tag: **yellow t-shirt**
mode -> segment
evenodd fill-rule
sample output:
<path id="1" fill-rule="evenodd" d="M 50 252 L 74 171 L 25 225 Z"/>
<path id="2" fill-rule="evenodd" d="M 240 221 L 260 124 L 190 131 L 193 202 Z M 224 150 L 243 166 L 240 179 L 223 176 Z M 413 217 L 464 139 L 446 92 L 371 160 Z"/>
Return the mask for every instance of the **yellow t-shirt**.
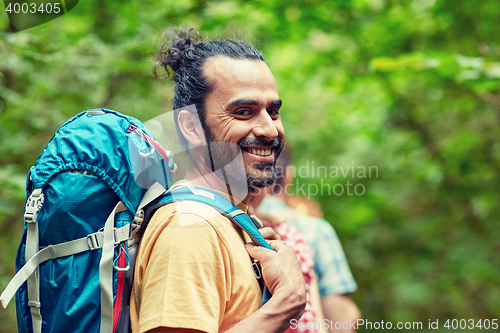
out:
<path id="1" fill-rule="evenodd" d="M 132 332 L 144 332 L 159 327 L 165 327 L 195 329 L 209 333 L 224 332 L 259 308 L 261 301 L 261 291 L 251 266 L 252 262 L 244 246 L 241 231 L 212 207 L 192 201 L 181 201 L 161 207 L 151 219 L 139 246 L 136 262 L 134 282 L 130 305 Z"/>

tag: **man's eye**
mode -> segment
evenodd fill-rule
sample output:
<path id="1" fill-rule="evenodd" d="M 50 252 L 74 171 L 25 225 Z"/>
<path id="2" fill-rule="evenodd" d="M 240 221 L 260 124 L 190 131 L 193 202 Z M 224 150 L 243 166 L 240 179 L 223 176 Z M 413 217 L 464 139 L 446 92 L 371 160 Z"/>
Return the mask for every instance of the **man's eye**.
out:
<path id="1" fill-rule="evenodd" d="M 248 109 L 239 109 L 234 112 L 234 114 L 238 116 L 247 116 L 251 115 L 251 111 Z"/>
<path id="2" fill-rule="evenodd" d="M 278 109 L 271 109 L 267 110 L 269 115 L 274 118 L 276 118 L 280 116 L 280 110 Z"/>

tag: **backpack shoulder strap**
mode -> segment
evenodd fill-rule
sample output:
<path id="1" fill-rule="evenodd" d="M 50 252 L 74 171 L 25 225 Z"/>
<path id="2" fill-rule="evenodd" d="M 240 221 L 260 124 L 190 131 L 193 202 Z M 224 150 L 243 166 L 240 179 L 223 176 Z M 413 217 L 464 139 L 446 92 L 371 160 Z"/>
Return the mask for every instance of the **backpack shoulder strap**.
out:
<path id="1" fill-rule="evenodd" d="M 247 233 L 255 244 L 271 249 L 271 248 L 267 242 L 262 236 L 258 229 L 259 223 L 254 221 L 254 220 L 230 201 L 218 192 L 204 188 L 195 188 L 195 193 L 193 193 L 192 189 L 185 187 L 187 188 L 176 188 L 167 192 L 167 193 L 153 203 L 146 211 L 144 220 L 148 220 L 157 209 L 165 205 L 173 202 L 189 200 L 205 204 L 214 208 L 221 214 L 237 225 Z"/>
<path id="2" fill-rule="evenodd" d="M 247 233 L 252 241 L 256 244 L 271 250 L 271 247 L 263 237 L 258 229 L 260 225 L 260 221 L 255 221 L 233 203 L 221 194 L 213 190 L 205 188 L 201 188 L 194 186 L 189 182 L 177 182 L 172 188 L 159 198 L 153 201 L 144 212 L 143 224 L 146 224 L 155 212 L 160 208 L 166 205 L 174 202 L 187 200 L 202 203 L 210 206 L 216 209 L 219 213 L 227 218 Z M 263 298 L 262 305 L 266 303 L 272 296 L 267 287 L 265 287 Z M 257 279 L 261 278 L 260 266 L 258 262 L 254 262 L 253 266 Z M 144 230 L 146 225 L 143 225 L 140 229 Z"/>

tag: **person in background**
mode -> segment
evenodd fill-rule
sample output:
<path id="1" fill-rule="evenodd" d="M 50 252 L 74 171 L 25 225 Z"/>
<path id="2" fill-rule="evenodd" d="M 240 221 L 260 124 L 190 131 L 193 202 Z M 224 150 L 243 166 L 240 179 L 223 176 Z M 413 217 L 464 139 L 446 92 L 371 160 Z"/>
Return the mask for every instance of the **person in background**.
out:
<path id="1" fill-rule="evenodd" d="M 327 333 L 326 329 L 316 323 L 322 323 L 324 317 L 323 315 L 316 275 L 314 272 L 312 256 L 299 230 L 290 224 L 284 223 L 280 223 L 275 219 L 268 215 L 256 212 L 264 197 L 270 192 L 272 185 L 252 193 L 252 197 L 248 203 L 248 215 L 257 215 L 257 217 L 264 227 L 270 227 L 280 236 L 283 241 L 295 251 L 304 277 L 306 288 L 306 297 L 307 303 L 302 317 L 298 320 L 290 322 L 290 327 L 283 333 Z"/>
<path id="2" fill-rule="evenodd" d="M 286 197 L 288 206 L 293 208 L 299 213 L 303 215 L 307 215 L 323 219 L 324 217 L 323 213 L 319 204 L 318 203 L 303 196 L 295 195 L 289 195 Z"/>
<path id="3" fill-rule="evenodd" d="M 352 275 L 340 242 L 335 231 L 328 221 L 317 217 L 302 214 L 288 205 L 289 197 L 289 189 L 294 178 L 293 168 L 289 168 L 292 152 L 289 145 L 285 144 L 277 163 L 276 180 L 271 191 L 272 195 L 266 196 L 259 205 L 258 212 L 272 217 L 279 222 L 290 224 L 300 230 L 311 252 L 314 262 L 314 268 L 318 281 L 319 292 L 324 316 L 329 322 L 328 326 L 329 332 L 356 332 L 350 324 L 354 322 L 361 317 L 360 311 L 349 295 L 357 290 L 357 285 Z M 337 326 L 341 329 L 335 329 L 335 322 Z"/>

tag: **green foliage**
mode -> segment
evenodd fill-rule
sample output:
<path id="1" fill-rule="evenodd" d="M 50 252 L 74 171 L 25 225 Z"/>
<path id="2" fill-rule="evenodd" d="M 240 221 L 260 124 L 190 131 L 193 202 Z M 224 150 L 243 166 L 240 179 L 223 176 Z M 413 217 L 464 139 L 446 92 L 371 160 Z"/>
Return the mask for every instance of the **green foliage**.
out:
<path id="1" fill-rule="evenodd" d="M 316 194 L 315 198 L 341 238 L 359 289 L 353 296 L 364 317 L 371 321 L 422 321 L 425 328 L 428 320 L 500 318 L 500 241 L 498 191 L 500 180 L 500 45 L 497 35 L 500 2 L 491 0 L 444 0 L 234 1 L 205 2 L 196 0 L 168 1 L 154 0 L 129 2 L 85 0 L 63 17 L 38 27 L 12 35 L 4 10 L 0 14 L 0 108 L 0 289 L 4 288 L 13 272 L 13 259 L 21 232 L 25 175 L 55 130 L 66 120 L 82 110 L 97 107 L 116 109 L 145 121 L 171 109 L 172 81 L 152 78 L 150 58 L 163 27 L 182 25 L 195 27 L 209 37 L 241 36 L 261 48 L 275 76 L 284 104 L 282 115 L 288 142 L 294 149 L 294 166 L 325 166 L 329 173 L 298 178 L 299 183 L 326 189 L 337 184 L 362 184 L 366 190 L 363 195 Z M 377 167 L 377 175 L 359 177 L 358 173 L 335 176 L 329 172 L 331 167 Z M 12 304 L 7 311 L 0 311 L 0 332 L 15 332 L 15 317 Z"/>

